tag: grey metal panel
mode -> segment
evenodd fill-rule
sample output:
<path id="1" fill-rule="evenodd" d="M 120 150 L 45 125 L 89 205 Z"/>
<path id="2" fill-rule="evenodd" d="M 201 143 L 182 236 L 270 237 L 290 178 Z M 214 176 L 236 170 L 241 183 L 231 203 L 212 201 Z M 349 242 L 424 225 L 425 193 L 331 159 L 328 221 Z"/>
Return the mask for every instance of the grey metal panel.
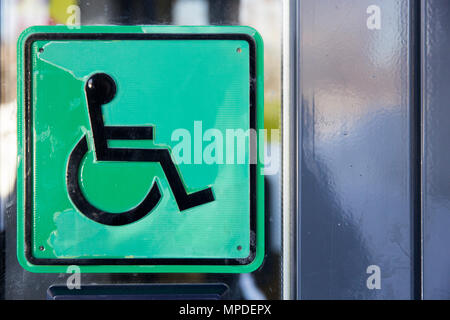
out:
<path id="1" fill-rule="evenodd" d="M 296 221 L 297 216 L 296 212 L 297 202 L 297 178 L 296 155 L 297 143 L 296 130 L 297 94 L 298 90 L 297 86 L 298 80 L 297 64 L 298 24 L 297 14 L 298 10 L 298 0 L 284 1 L 283 14 L 283 51 L 283 92 L 282 115 L 282 129 L 283 135 L 282 142 L 282 205 L 283 227 L 283 299 L 294 300 L 297 295 L 297 252 L 296 248 L 297 240 L 297 225 Z"/>
<path id="2" fill-rule="evenodd" d="M 416 213 L 415 172 L 417 166 L 415 149 L 417 129 L 412 88 L 414 53 L 410 50 L 414 36 L 412 24 L 415 2 L 404 0 L 301 0 L 299 14 L 300 27 L 299 62 L 300 84 L 298 164 L 299 168 L 298 198 L 299 244 L 299 272 L 298 297 L 304 299 L 409 299 L 414 297 L 414 221 Z M 369 265 L 379 266 L 381 271 L 381 289 L 368 289 L 366 282 L 369 276 L 366 272 Z M 366 22 L 370 15 L 366 12 L 370 5 L 377 5 L 381 11 L 381 29 L 369 30 Z"/>
<path id="3" fill-rule="evenodd" d="M 423 70 L 422 76 L 423 94 L 423 172 L 422 180 L 423 184 L 423 230 L 424 234 L 423 243 L 423 295 L 425 299 L 450 299 L 450 253 L 449 249 L 450 239 L 450 150 L 449 146 L 450 132 L 450 1 L 431 0 L 422 2 L 423 40 L 424 47 L 422 52 Z"/>

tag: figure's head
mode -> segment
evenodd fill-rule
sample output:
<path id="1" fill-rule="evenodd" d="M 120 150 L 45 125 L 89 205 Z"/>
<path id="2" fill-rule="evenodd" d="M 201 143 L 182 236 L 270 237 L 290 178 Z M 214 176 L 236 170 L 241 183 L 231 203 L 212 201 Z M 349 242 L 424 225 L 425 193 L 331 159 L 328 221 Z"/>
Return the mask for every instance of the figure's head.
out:
<path id="1" fill-rule="evenodd" d="M 101 104 L 105 104 L 110 102 L 114 97 L 116 93 L 116 85 L 114 80 L 108 75 L 104 73 L 96 73 L 90 77 L 86 83 L 85 89 L 88 99 L 92 99 Z"/>

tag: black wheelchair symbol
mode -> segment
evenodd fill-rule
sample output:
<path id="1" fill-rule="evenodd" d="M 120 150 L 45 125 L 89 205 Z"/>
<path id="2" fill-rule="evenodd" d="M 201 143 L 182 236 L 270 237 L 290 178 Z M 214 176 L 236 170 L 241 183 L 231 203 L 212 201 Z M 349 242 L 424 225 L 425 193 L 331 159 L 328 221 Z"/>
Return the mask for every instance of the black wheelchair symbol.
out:
<path id="1" fill-rule="evenodd" d="M 93 135 L 95 156 L 98 161 L 133 162 L 156 162 L 161 165 L 180 211 L 214 201 L 214 197 L 211 187 L 192 193 L 188 194 L 168 149 L 140 149 L 108 148 L 107 140 L 153 140 L 153 126 L 140 127 L 118 126 L 105 126 L 102 114 L 102 105 L 109 103 L 114 97 L 116 93 L 116 86 L 114 81 L 108 74 L 98 73 L 90 77 L 85 86 L 85 92 L 87 100 L 89 116 Z M 112 226 L 119 226 L 129 224 L 142 219 L 154 209 L 161 199 L 161 193 L 155 180 L 143 201 L 133 208 L 127 211 L 118 213 L 107 212 L 92 205 L 84 196 L 79 183 L 79 171 L 81 163 L 88 151 L 87 138 L 85 134 L 72 151 L 69 158 L 66 177 L 68 192 L 70 198 L 79 211 L 89 218 L 99 223 Z"/>

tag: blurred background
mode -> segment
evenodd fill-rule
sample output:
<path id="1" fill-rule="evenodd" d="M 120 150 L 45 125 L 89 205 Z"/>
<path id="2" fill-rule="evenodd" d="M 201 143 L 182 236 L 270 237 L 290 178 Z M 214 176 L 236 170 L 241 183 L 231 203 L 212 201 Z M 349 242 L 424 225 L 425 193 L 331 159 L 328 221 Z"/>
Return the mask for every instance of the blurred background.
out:
<path id="1" fill-rule="evenodd" d="M 55 284 L 65 284 L 68 274 L 32 274 L 23 270 L 18 264 L 16 257 L 16 196 L 15 192 L 16 180 L 16 112 L 17 108 L 16 97 L 17 77 L 16 44 L 18 36 L 25 28 L 35 25 L 55 25 L 59 24 L 80 25 L 110 24 L 117 25 L 152 24 L 181 25 L 248 25 L 258 30 L 264 39 L 265 79 L 265 129 L 280 129 L 281 88 L 282 0 L 105 0 L 87 1 L 65 0 L 2 0 L 0 8 L 1 12 L 0 119 L 0 253 L 0 296 L 9 299 L 45 299 L 47 288 Z M 82 284 L 140 283 L 225 283 L 229 288 L 228 297 L 238 299 L 281 299 L 281 241 L 280 176 L 280 134 L 270 137 L 266 144 L 272 163 L 279 169 L 266 176 L 266 258 L 262 268 L 251 274 L 238 275 L 176 274 L 142 275 L 136 274 L 106 275 L 81 275 Z"/>

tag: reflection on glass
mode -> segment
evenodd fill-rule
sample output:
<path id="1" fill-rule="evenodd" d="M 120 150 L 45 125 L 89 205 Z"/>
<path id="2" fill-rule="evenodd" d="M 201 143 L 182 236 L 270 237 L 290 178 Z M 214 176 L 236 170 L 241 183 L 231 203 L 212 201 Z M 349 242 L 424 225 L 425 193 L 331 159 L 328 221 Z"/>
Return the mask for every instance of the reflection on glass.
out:
<path id="1" fill-rule="evenodd" d="M 126 24 L 227 25 L 248 25 L 257 29 L 263 37 L 265 48 L 265 127 L 269 129 L 279 129 L 281 97 L 281 30 L 282 0 L 151 0 L 143 1 L 121 0 L 98 0 L 94 1 L 82 0 L 6 0 L 1 2 L 1 69 L 0 124 L 0 230 L 2 235 L 0 239 L 1 253 L 4 246 L 3 235 L 5 235 L 7 245 L 4 256 L 0 255 L 1 266 L 5 266 L 7 270 L 0 270 L 1 292 L 8 299 L 22 298 L 44 299 L 47 288 L 52 284 L 64 284 L 68 275 L 31 274 L 22 270 L 16 261 L 15 228 L 16 131 L 16 47 L 17 37 L 26 27 L 35 25 L 74 24 Z M 266 251 L 267 257 L 263 266 L 259 271 L 246 275 L 170 274 L 144 274 L 82 275 L 82 284 L 97 283 L 199 283 L 224 282 L 231 288 L 231 298 L 260 299 L 281 297 L 280 279 L 281 229 L 281 215 L 278 191 L 279 187 L 279 173 L 266 177 Z M 272 162 L 280 162 L 278 138 L 267 143 L 272 151 Z"/>

